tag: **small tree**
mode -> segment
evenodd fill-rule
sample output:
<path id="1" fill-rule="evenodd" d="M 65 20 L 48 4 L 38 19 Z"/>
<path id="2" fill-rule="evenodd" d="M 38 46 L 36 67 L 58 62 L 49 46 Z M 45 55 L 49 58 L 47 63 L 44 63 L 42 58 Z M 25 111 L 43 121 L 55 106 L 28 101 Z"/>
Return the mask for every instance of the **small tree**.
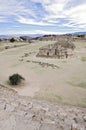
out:
<path id="1" fill-rule="evenodd" d="M 15 40 L 16 39 L 12 38 L 11 37 L 10 42 L 15 42 Z"/>
<path id="2" fill-rule="evenodd" d="M 9 80 L 11 85 L 16 85 L 20 84 L 22 80 L 26 80 L 20 75 L 18 74 L 14 74 L 11 76 L 9 76 Z"/>

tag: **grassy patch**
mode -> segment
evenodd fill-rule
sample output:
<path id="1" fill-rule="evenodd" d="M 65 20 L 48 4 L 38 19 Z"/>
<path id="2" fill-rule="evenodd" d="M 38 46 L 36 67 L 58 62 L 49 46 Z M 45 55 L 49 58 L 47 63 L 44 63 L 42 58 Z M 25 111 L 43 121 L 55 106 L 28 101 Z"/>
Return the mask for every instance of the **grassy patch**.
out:
<path id="1" fill-rule="evenodd" d="M 63 60 L 62 63 L 67 63 L 67 61 Z"/>
<path id="2" fill-rule="evenodd" d="M 81 61 L 86 62 L 86 57 L 81 57 Z"/>
<path id="3" fill-rule="evenodd" d="M 82 98 L 82 103 L 83 101 L 86 105 L 86 98 Z"/>
<path id="4" fill-rule="evenodd" d="M 71 82 L 66 82 L 69 84 L 73 86 L 78 87 L 85 88 L 86 90 L 86 82 L 75 83 Z"/>
<path id="5" fill-rule="evenodd" d="M 86 82 L 82 82 L 78 84 L 76 85 L 83 88 L 86 88 Z"/>

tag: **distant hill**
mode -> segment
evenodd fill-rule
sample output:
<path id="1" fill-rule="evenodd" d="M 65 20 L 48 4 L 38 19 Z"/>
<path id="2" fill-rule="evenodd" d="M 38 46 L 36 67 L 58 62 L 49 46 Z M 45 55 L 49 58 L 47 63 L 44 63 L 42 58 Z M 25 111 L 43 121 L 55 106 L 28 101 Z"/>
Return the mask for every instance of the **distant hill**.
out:
<path id="1" fill-rule="evenodd" d="M 9 38 L 11 36 L 5 35 L 0 35 L 1 40 L 2 39 L 5 38 Z"/>
<path id="2" fill-rule="evenodd" d="M 86 32 L 76 32 L 72 33 L 69 33 L 60 35 L 56 34 L 58 35 L 53 34 L 49 35 L 45 34 L 47 35 L 43 34 L 45 35 L 41 34 L 22 34 L 8 35 L 0 35 L 0 39 L 5 40 L 3 39 L 8 39 L 9 41 L 9 39 L 14 37 L 15 38 L 19 41 L 18 39 L 21 39 L 24 41 L 35 40 L 41 40 L 39 41 L 46 40 L 57 40 L 58 38 L 62 38 L 63 37 L 64 38 L 71 37 L 76 35 L 86 35 Z M 20 41 L 21 41 L 22 40 L 20 40 Z M 86 36 L 85 36 L 85 37 L 86 37 Z"/>
<path id="3" fill-rule="evenodd" d="M 35 37 L 39 37 L 45 35 L 43 36 L 47 36 L 49 35 L 41 34 L 17 34 L 11 35 L 7 35 L 3 34 L 5 35 L 0 35 L 0 38 L 4 38 L 15 37 L 25 36 L 34 38 Z M 76 32 L 72 33 L 68 33 L 65 35 L 70 34 L 86 34 L 86 32 Z M 53 34 L 52 33 L 52 35 L 53 35 Z M 57 35 L 58 35 L 58 34 L 57 33 Z M 63 35 L 64 35 L 64 34 L 63 33 Z"/>
<path id="4" fill-rule="evenodd" d="M 81 35 L 86 34 L 86 32 L 75 32 L 71 34 L 83 34 Z"/>
<path id="5" fill-rule="evenodd" d="M 43 35 L 41 34 L 18 34 L 14 35 L 0 35 L 1 40 L 2 39 L 5 38 L 16 37 L 25 36 L 26 37 L 30 37 L 34 38 L 35 37 L 39 37 Z"/>

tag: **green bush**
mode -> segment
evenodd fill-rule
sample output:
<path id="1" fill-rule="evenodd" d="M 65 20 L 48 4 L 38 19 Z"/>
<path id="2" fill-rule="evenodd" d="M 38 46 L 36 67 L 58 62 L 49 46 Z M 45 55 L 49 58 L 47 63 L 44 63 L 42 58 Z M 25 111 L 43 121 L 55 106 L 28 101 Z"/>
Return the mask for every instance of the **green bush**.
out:
<path id="1" fill-rule="evenodd" d="M 11 76 L 9 76 L 9 80 L 11 85 L 16 85 L 20 84 L 22 80 L 26 80 L 20 75 L 18 74 L 14 74 Z"/>
<path id="2" fill-rule="evenodd" d="M 15 40 L 16 39 L 12 38 L 11 37 L 10 42 L 15 42 Z"/>

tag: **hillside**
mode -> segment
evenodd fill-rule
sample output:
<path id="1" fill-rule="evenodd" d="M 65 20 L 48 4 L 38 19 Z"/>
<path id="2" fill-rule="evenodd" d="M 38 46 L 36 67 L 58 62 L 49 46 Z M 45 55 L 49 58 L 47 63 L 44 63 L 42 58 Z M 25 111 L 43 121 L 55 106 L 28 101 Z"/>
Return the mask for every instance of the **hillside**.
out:
<path id="1" fill-rule="evenodd" d="M 44 101 L 34 100 L 24 97 L 20 96 L 14 91 L 8 89 L 4 87 L 4 88 L 0 86 L 0 130 L 85 130 L 86 128 L 86 109 L 72 106 L 68 106 L 60 104 L 55 103 L 51 103 Z"/>
<path id="2" fill-rule="evenodd" d="M 21 42 L 20 41 L 10 42 L 5 40 L 0 42 L 0 73 L 1 71 L 0 78 L 0 130 L 85 130 L 86 128 L 86 70 L 85 72 L 86 64 L 86 40 L 81 35 L 77 38 L 74 34 L 74 39 L 68 41 L 72 41 L 75 46 L 74 52 L 71 57 L 58 58 L 52 57 L 54 58 L 48 57 L 37 57 L 40 48 L 47 47 L 57 47 L 57 40 L 50 40 L 46 41 L 46 40 L 41 41 L 37 39 L 32 41 L 31 43 L 25 40 Z M 26 80 L 19 85 L 15 86 L 8 84 L 9 75 L 10 76 L 15 73 L 18 73 L 24 77 Z M 65 38 L 65 36 L 61 36 L 63 41 Z M 51 38 L 51 35 L 46 37 Z M 58 39 L 61 39 L 60 35 Z M 43 36 L 43 38 L 45 37 L 47 36 Z"/>
<path id="3" fill-rule="evenodd" d="M 66 39 L 74 40 L 86 40 L 86 33 L 85 32 L 81 33 L 77 32 L 77 33 L 70 34 L 58 35 L 52 35 L 54 34 L 50 35 L 38 35 L 40 34 L 36 35 L 24 35 L 26 36 L 22 35 L 16 36 L 11 36 L 1 35 L 0 38 L 1 41 L 10 42 L 10 38 L 11 40 L 13 38 L 15 42 L 31 42 L 35 40 L 44 41 L 51 41 L 49 40 L 54 41 L 64 39 L 68 40 Z"/>

